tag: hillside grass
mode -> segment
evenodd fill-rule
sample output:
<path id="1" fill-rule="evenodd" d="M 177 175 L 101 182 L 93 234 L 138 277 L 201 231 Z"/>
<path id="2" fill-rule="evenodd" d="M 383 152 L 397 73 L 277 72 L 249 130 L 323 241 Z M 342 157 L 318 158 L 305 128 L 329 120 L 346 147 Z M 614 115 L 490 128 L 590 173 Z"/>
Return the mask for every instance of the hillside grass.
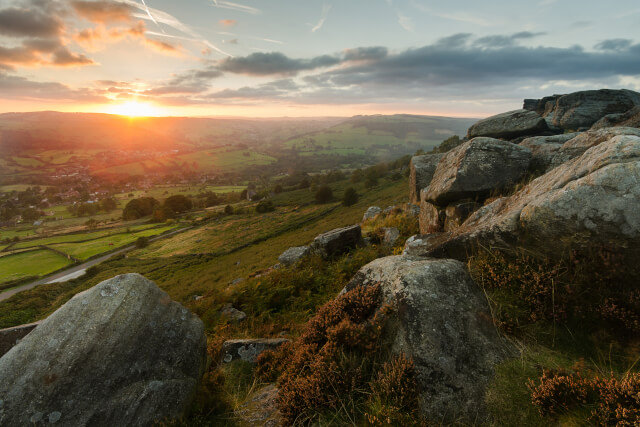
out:
<path id="1" fill-rule="evenodd" d="M 193 310 L 198 303 L 192 298 L 196 295 L 206 295 L 206 299 L 222 292 L 237 278 L 248 278 L 251 274 L 268 268 L 277 263 L 277 257 L 289 247 L 307 244 L 317 235 L 335 228 L 359 223 L 365 210 L 373 204 L 383 206 L 405 203 L 408 197 L 408 183 L 406 179 L 396 181 L 381 181 L 380 185 L 370 190 L 359 187 L 360 199 L 358 203 L 349 207 L 339 206 L 328 214 L 309 223 L 304 223 L 293 229 L 276 234 L 263 241 L 238 249 L 241 245 L 236 242 L 234 234 L 240 224 L 227 233 L 218 236 L 219 241 L 227 241 L 228 253 L 223 255 L 191 254 L 156 257 L 148 257 L 148 253 L 166 245 L 172 245 L 183 250 L 190 250 L 193 240 L 183 243 L 181 233 L 153 243 L 146 249 L 130 251 L 126 257 L 118 256 L 90 269 L 86 276 L 63 283 L 47 284 L 22 292 L 0 303 L 0 327 L 8 327 L 44 318 L 77 293 L 118 274 L 137 272 L 154 281 L 173 298 Z M 283 225 L 293 219 L 296 224 L 299 218 L 283 215 L 280 219 Z M 336 191 L 351 184 L 341 182 L 334 185 Z M 294 197 L 282 194 L 282 201 Z M 261 216 L 247 217 L 250 222 Z M 298 190 L 306 196 L 309 190 Z M 207 223 L 195 229 L 211 226 Z"/>
<path id="2" fill-rule="evenodd" d="M 49 250 L 43 249 L 41 250 L 28 251 L 0 257 L 0 284 L 11 281 L 14 281 L 33 276 L 42 276 L 62 268 L 73 263 L 64 256 Z"/>

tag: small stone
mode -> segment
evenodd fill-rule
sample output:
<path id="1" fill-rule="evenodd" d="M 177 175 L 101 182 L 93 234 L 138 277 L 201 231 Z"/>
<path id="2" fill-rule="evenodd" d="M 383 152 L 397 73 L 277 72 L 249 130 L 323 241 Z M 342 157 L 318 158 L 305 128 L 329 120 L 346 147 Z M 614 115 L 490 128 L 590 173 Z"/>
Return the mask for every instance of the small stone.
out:
<path id="1" fill-rule="evenodd" d="M 30 421 L 33 423 L 37 423 L 41 421 L 42 421 L 44 414 L 41 412 L 37 412 L 31 416 Z"/>

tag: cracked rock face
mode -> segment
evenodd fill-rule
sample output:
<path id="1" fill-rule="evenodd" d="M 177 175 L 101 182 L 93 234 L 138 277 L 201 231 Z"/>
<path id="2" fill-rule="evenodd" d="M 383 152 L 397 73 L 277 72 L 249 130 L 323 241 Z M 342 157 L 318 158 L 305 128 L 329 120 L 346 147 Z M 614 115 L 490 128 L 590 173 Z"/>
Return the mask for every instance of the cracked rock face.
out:
<path id="1" fill-rule="evenodd" d="M 609 135 L 607 140 L 601 141 L 601 133 L 591 133 L 592 140 L 583 140 L 580 145 L 592 146 L 581 155 L 559 166 L 533 181 L 513 196 L 499 199 L 475 212 L 453 235 L 441 236 L 439 241 L 433 241 L 428 254 L 432 256 L 446 256 L 458 258 L 476 244 L 508 247 L 516 245 L 553 257 L 561 257 L 569 249 L 585 249 L 599 245 L 618 247 L 621 252 L 631 256 L 640 255 L 640 136 L 625 134 Z M 578 138 L 590 138 L 587 134 Z"/>
<path id="2" fill-rule="evenodd" d="M 420 204 L 420 192 L 429 185 L 434 174 L 438 163 L 444 154 L 425 154 L 427 155 L 413 156 L 410 162 L 410 197 L 410 203 L 416 204 Z"/>
<path id="3" fill-rule="evenodd" d="M 107 280 L 84 292 L 78 294 L 45 320 L 17 345 L 0 359 L 0 425 L 12 426 L 53 424 L 63 426 L 149 426 L 160 420 L 182 416 L 189 403 L 204 371 L 206 356 L 206 341 L 203 324 L 198 318 L 168 296 L 152 282 L 137 274 L 123 274 Z"/>
<path id="4" fill-rule="evenodd" d="M 430 184 L 421 194 L 421 199 L 440 207 L 445 207 L 452 202 L 468 198 L 472 199 L 485 197 L 492 191 L 504 188 L 515 183 L 524 176 L 528 169 L 532 154 L 530 149 L 509 142 L 491 138 L 479 137 L 471 140 L 446 153 L 439 162 Z"/>
<path id="5" fill-rule="evenodd" d="M 481 290 L 471 279 L 465 267 L 461 262 L 449 259 L 419 259 L 406 256 L 393 256 L 378 259 L 361 268 L 348 285 L 346 290 L 380 283 L 385 301 L 394 308 L 388 326 L 388 346 L 394 354 L 403 353 L 414 360 L 421 390 L 421 410 L 425 419 L 440 422 L 462 421 L 476 422 L 485 418 L 484 398 L 485 388 L 493 377 L 495 365 L 506 358 L 510 353 L 493 325 L 486 300 Z"/>
<path id="6" fill-rule="evenodd" d="M 477 137 L 485 137 L 511 139 L 522 136 L 539 134 L 548 130 L 547 124 L 543 117 L 536 112 L 522 109 L 507 112 L 492 116 L 477 122 L 468 129 L 467 137 L 470 139 Z"/>

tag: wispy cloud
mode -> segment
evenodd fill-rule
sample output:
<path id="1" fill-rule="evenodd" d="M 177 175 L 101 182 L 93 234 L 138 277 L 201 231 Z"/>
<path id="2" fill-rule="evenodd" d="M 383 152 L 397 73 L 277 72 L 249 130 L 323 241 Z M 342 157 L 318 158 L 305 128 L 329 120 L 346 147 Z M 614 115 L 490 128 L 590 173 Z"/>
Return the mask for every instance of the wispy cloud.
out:
<path id="1" fill-rule="evenodd" d="M 141 0 L 143 5 L 145 8 L 148 16 L 156 25 L 164 34 L 164 31 L 160 26 L 151 13 L 144 0 Z"/>
<path id="2" fill-rule="evenodd" d="M 403 27 L 406 31 L 413 32 L 414 30 L 414 26 L 413 22 L 411 18 L 399 12 L 398 13 L 398 21 L 399 25 Z"/>
<path id="3" fill-rule="evenodd" d="M 223 0 L 213 0 L 213 5 L 219 8 L 239 11 L 252 14 L 260 14 L 262 11 L 256 8 L 244 5 Z"/>
<path id="4" fill-rule="evenodd" d="M 457 12 L 453 13 L 434 13 L 434 15 L 440 17 L 460 22 L 478 25 L 481 26 L 491 26 L 492 24 L 488 21 L 474 14 L 463 12 Z"/>
<path id="5" fill-rule="evenodd" d="M 329 12 L 331 9 L 331 5 L 329 4 L 324 4 L 322 8 L 321 16 L 318 22 L 310 31 L 315 32 L 321 29 L 324 24 Z"/>
<path id="6" fill-rule="evenodd" d="M 285 43 L 283 42 L 278 40 L 266 38 L 258 37 L 248 37 L 251 39 L 255 40 L 264 41 L 270 43 L 282 45 Z"/>

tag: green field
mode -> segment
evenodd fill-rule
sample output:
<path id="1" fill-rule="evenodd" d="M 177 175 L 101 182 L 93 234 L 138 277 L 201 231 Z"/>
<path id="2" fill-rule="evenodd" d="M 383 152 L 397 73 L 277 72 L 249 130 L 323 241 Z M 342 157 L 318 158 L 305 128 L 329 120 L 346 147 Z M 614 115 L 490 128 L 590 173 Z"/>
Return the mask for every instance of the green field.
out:
<path id="1" fill-rule="evenodd" d="M 199 193 L 210 191 L 219 194 L 233 192 L 242 192 L 247 186 L 240 186 L 236 185 L 230 186 L 200 185 L 162 185 L 146 190 L 137 190 L 126 193 L 122 193 L 115 195 L 116 201 L 122 201 L 122 208 L 127 201 L 133 198 L 146 197 L 152 197 L 160 201 L 174 195 L 178 194 L 195 196 Z M 133 194 L 133 196 L 129 196 L 129 194 Z"/>
<path id="2" fill-rule="evenodd" d="M 45 275 L 71 264 L 71 261 L 55 252 L 43 249 L 39 250 L 29 251 L 7 256 L 0 257 L 0 284 L 12 280 L 16 280 L 31 276 L 38 276 Z"/>
<path id="3" fill-rule="evenodd" d="M 43 164 L 42 162 L 38 160 L 33 158 L 19 157 L 13 157 L 12 160 L 17 164 L 24 167 L 29 167 L 29 168 L 42 166 Z"/>
<path id="4" fill-rule="evenodd" d="M 178 228 L 177 224 L 156 228 L 152 228 L 132 233 L 115 234 L 108 236 L 84 242 L 76 243 L 60 243 L 52 244 L 51 247 L 84 261 L 90 258 L 115 249 L 132 244 L 140 237 L 148 237 L 158 235 Z"/>

